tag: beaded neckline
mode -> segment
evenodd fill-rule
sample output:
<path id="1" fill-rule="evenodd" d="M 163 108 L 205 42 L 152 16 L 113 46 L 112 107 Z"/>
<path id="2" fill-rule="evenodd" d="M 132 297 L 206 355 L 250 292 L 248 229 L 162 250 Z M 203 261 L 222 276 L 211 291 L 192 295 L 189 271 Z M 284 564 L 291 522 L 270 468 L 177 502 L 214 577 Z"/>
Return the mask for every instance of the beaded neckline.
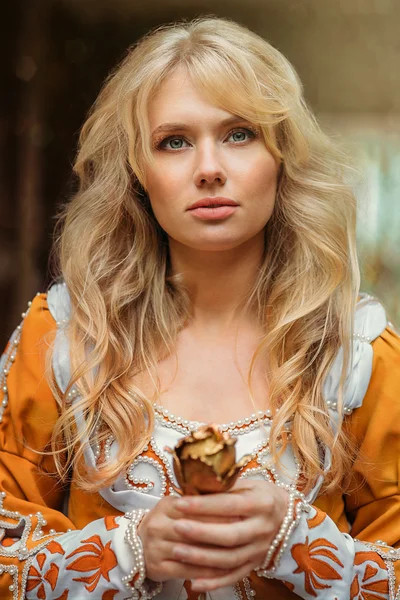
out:
<path id="1" fill-rule="evenodd" d="M 257 411 L 257 413 L 253 413 L 248 417 L 239 420 L 221 424 L 216 424 L 219 430 L 223 432 L 228 432 L 232 434 L 240 435 L 258 428 L 261 424 L 265 426 L 270 426 L 273 420 L 272 411 L 268 409 L 265 411 Z M 175 415 L 161 405 L 155 402 L 153 405 L 156 420 L 169 428 L 175 429 L 181 433 L 186 433 L 197 429 L 206 422 L 189 420 Z"/>

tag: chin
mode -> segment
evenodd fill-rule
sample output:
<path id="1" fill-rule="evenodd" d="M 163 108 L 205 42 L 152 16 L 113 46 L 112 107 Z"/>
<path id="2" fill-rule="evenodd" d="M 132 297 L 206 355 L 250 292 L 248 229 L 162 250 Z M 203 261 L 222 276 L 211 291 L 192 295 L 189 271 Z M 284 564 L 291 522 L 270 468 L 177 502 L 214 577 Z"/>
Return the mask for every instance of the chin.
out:
<path id="1" fill-rule="evenodd" d="M 208 252 L 220 252 L 232 250 L 240 246 L 248 240 L 247 238 L 241 239 L 237 239 L 228 238 L 230 239 L 207 240 L 195 241 L 190 242 L 187 241 L 183 243 L 194 250 Z"/>

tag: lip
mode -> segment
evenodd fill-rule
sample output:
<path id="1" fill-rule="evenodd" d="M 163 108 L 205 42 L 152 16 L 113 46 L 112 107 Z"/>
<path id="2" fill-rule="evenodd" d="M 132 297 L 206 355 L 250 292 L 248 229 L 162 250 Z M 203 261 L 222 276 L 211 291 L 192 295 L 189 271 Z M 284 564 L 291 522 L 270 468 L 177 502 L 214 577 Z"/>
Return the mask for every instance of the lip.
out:
<path id="1" fill-rule="evenodd" d="M 217 196 L 214 197 L 206 197 L 199 200 L 190 205 L 188 209 L 189 211 L 201 208 L 209 209 L 212 210 L 214 208 L 238 206 L 238 203 L 231 199 L 225 197 Z"/>
<path id="2" fill-rule="evenodd" d="M 198 219 L 206 221 L 220 221 L 225 219 L 231 216 L 238 208 L 238 204 L 232 205 L 224 205 L 212 206 L 212 205 L 208 207 L 204 206 L 200 206 L 189 211 L 192 216 Z"/>

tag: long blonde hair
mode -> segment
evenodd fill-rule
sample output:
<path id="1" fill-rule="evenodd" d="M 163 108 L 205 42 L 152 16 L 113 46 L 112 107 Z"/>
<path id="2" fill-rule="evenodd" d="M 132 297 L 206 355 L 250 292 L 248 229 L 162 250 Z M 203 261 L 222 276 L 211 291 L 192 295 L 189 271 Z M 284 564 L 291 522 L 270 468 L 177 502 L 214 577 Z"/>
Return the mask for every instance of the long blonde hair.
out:
<path id="1" fill-rule="evenodd" d="M 308 486 L 322 472 L 320 447 L 331 447 L 334 461 L 325 486 L 339 483 L 349 466 L 344 437 L 331 429 L 321 387 L 340 345 L 344 348 L 344 370 L 349 362 L 351 333 L 359 280 L 355 243 L 355 198 L 345 180 L 346 160 L 320 129 L 304 101 L 298 77 L 289 62 L 267 42 L 244 27 L 226 19 L 207 17 L 188 22 L 159 27 L 138 42 L 107 80 L 81 131 L 79 150 L 74 167 L 81 185 L 62 215 L 62 230 L 56 246 L 61 272 L 71 296 L 72 314 L 68 331 L 73 369 L 70 385 L 64 395 L 55 388 L 63 410 L 54 430 L 52 447 L 61 476 L 70 466 L 82 463 L 83 441 L 96 438 L 100 443 L 111 435 L 118 441 L 119 453 L 114 461 L 100 462 L 96 470 L 79 469 L 78 484 L 91 491 L 111 484 L 147 444 L 155 422 L 152 403 L 133 383 L 135 374 L 145 370 L 152 374 L 162 351 L 173 352 L 176 336 L 190 316 L 190 302 L 183 284 L 169 272 L 167 239 L 153 216 L 146 194 L 145 166 L 152 161 L 147 110 L 149 102 L 159 85 L 179 66 L 186 68 L 194 83 L 214 103 L 260 127 L 267 147 L 281 164 L 275 209 L 265 231 L 266 251 L 248 303 L 256 308 L 265 333 L 252 362 L 267 356 L 271 407 L 280 407 L 271 429 L 270 444 L 273 457 L 279 461 L 279 437 L 286 423 L 292 420 L 292 443 Z M 85 418 L 85 430 L 77 432 L 68 393 L 75 384 L 81 393 L 78 403 Z"/>

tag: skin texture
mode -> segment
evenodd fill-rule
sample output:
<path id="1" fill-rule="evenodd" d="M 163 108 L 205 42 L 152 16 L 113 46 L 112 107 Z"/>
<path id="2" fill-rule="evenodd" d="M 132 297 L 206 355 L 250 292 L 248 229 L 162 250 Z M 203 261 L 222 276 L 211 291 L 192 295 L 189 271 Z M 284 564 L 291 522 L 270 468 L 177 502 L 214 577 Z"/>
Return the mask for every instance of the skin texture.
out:
<path id="1" fill-rule="evenodd" d="M 287 504 L 287 493 L 273 484 L 263 481 L 242 480 L 237 482 L 229 493 L 214 494 L 180 499 L 168 497 L 163 498 L 141 523 L 138 531 L 143 543 L 147 575 L 153 581 L 165 581 L 172 578 L 192 579 L 192 589 L 196 591 L 207 591 L 234 584 L 249 573 L 263 562 L 270 544 L 277 532 L 284 517 Z"/>
<path id="2" fill-rule="evenodd" d="M 149 107 L 150 132 L 168 123 L 182 123 L 154 136 L 153 163 L 146 172 L 147 189 L 154 214 L 168 235 L 171 263 L 174 272 L 182 274 L 191 297 L 193 317 L 177 338 L 176 353 L 159 362 L 157 375 L 160 379 L 162 391 L 160 401 L 165 407 L 187 419 L 219 423 L 241 419 L 254 412 L 254 406 L 249 396 L 247 375 L 252 357 L 263 334 L 259 329 L 253 315 L 240 313 L 240 306 L 254 282 L 264 248 L 264 229 L 274 208 L 277 180 L 278 166 L 260 136 L 254 134 L 255 125 L 236 119 L 236 123 L 224 124 L 226 119 L 235 119 L 234 115 L 213 105 L 199 93 L 185 73 L 178 71 L 164 82 Z M 230 198 L 241 204 L 234 214 L 222 221 L 199 221 L 187 211 L 188 206 L 204 197 L 219 195 Z M 265 365 L 258 364 L 253 379 L 253 394 L 260 409 L 267 409 L 268 388 L 265 376 Z M 135 382 L 149 398 L 154 396 L 153 382 L 144 375 Z"/>
<path id="3" fill-rule="evenodd" d="M 188 419 L 220 423 L 243 418 L 255 410 L 248 392 L 247 375 L 252 355 L 262 334 L 253 315 L 240 309 L 256 276 L 265 245 L 264 230 L 274 208 L 279 167 L 265 145 L 255 126 L 214 105 L 199 92 L 184 71 L 178 70 L 160 86 L 148 108 L 154 161 L 146 170 L 146 185 L 154 215 L 168 236 L 172 271 L 182 275 L 192 300 L 192 319 L 178 337 L 175 355 L 160 361 L 157 374 L 161 384 L 160 402 L 172 412 Z M 206 591 L 233 584 L 263 562 L 271 541 L 279 529 L 287 508 L 287 492 L 267 482 L 246 480 L 237 482 L 229 493 L 181 499 L 164 497 L 139 525 L 139 533 L 142 539 L 148 577 L 156 581 L 178 578 L 191 579 L 193 590 Z M 197 220 L 188 210 L 190 204 L 207 196 L 223 196 L 237 202 L 239 206 L 229 218 L 216 221 Z M 265 365 L 256 365 L 253 394 L 258 408 L 268 408 L 268 386 L 265 375 Z M 136 382 L 150 398 L 154 391 L 150 380 L 145 375 Z"/>
<path id="4" fill-rule="evenodd" d="M 223 124 L 224 120 L 236 117 L 221 108 L 212 105 L 199 92 L 184 72 L 177 71 L 163 83 L 151 104 L 149 113 L 150 129 L 152 133 L 165 123 L 181 123 L 185 128 L 173 127 L 169 130 L 154 134 L 152 140 L 156 145 L 154 164 L 149 167 L 147 174 L 147 189 L 154 214 L 162 227 L 168 233 L 172 255 L 182 251 L 181 245 L 200 251 L 221 251 L 235 249 L 239 254 L 241 244 L 263 245 L 263 230 L 271 215 L 275 203 L 277 172 L 277 166 L 273 157 L 267 149 L 255 126 L 237 117 L 237 123 Z M 194 202 L 208 195 L 213 196 L 222 195 L 238 202 L 241 206 L 230 218 L 219 222 L 199 221 L 186 209 Z"/>

